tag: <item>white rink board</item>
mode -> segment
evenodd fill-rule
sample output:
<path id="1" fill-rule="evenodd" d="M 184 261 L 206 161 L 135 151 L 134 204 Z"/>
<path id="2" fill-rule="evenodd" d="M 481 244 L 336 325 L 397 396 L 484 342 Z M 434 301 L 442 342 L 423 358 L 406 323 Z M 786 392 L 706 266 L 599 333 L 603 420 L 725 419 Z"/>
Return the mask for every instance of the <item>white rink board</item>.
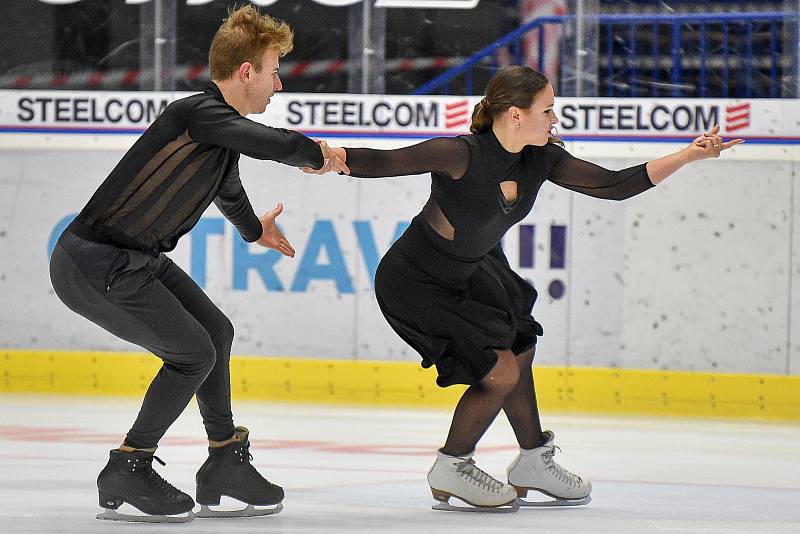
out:
<path id="1" fill-rule="evenodd" d="M 800 370 L 800 297 L 800 206 L 795 144 L 797 101 L 752 101 L 751 126 L 735 131 L 752 141 L 717 161 L 700 162 L 683 169 L 654 190 L 622 203 L 590 199 L 546 183 L 531 214 L 520 224 L 534 227 L 533 266 L 529 268 L 519 226 L 511 229 L 503 244 L 512 266 L 536 285 L 541 296 L 533 312 L 545 329 L 536 358 L 541 364 L 791 374 Z M 307 176 L 291 167 L 241 158 L 242 180 L 259 215 L 281 201 L 287 209 L 279 221 L 298 253 L 292 261 L 254 247 L 248 250 L 212 205 L 194 232 L 185 237 L 171 256 L 200 283 L 231 318 L 236 329 L 234 354 L 345 359 L 418 360 L 418 356 L 395 336 L 381 316 L 374 299 L 370 277 L 379 256 L 386 251 L 399 225 L 408 222 L 428 197 L 428 176 L 364 180 L 334 176 Z M 0 347 L 79 350 L 137 350 L 67 310 L 53 294 L 47 272 L 47 248 L 61 221 L 79 211 L 143 126 L 129 121 L 114 127 L 130 128 L 133 134 L 112 134 L 108 124 L 72 120 L 93 117 L 76 100 L 134 98 L 138 93 L 1 92 L 0 104 Z M 463 124 L 447 130 L 442 122 L 415 128 L 350 124 L 376 115 L 377 104 L 388 100 L 397 109 L 416 103 L 412 98 L 345 95 L 283 95 L 277 95 L 261 121 L 302 130 L 335 144 L 382 147 L 401 146 L 431 135 L 462 133 Z M 659 132 L 600 129 L 609 112 L 626 127 L 630 100 L 616 101 L 617 111 L 603 109 L 609 98 L 592 102 L 596 122 L 562 129 L 572 153 L 610 168 L 621 168 L 663 155 L 682 145 L 666 142 L 694 134 L 672 126 Z M 63 98 L 73 96 L 65 111 L 21 121 L 19 99 Z M 565 268 L 551 266 L 551 258 L 562 252 L 550 237 L 552 228 L 565 227 Z M 641 117 L 666 116 L 651 111 L 666 104 L 641 99 L 633 104 Z M 326 120 L 323 104 L 302 108 L 290 103 L 312 101 L 336 101 Z M 562 99 L 558 105 L 585 111 L 588 99 Z M 547 291 L 553 281 L 564 283 L 565 293 L 556 299 Z M 425 99 L 445 107 L 455 97 Z M 651 136 L 634 143 L 619 140 L 630 136 Z M 687 109 L 696 107 L 693 101 L 680 100 Z M 737 103 L 719 102 L 720 110 Z"/>

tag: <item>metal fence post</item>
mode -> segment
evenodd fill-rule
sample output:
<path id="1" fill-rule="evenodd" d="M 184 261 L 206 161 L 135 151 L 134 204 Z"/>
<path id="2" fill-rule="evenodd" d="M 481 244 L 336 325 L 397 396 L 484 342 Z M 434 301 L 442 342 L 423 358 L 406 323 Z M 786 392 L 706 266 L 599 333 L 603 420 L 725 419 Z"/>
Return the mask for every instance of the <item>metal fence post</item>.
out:
<path id="1" fill-rule="evenodd" d="M 140 5 L 140 47 L 139 51 L 140 65 L 140 90 L 174 91 L 176 87 L 175 80 L 176 55 L 175 51 L 176 35 L 176 19 L 177 11 L 176 0 L 155 0 Z"/>
<path id="2" fill-rule="evenodd" d="M 676 97 L 680 97 L 681 69 L 681 63 L 682 59 L 681 54 L 681 23 L 676 21 L 672 23 L 672 33 L 671 54 L 672 60 L 671 81 L 672 87 L 671 96 Z"/>

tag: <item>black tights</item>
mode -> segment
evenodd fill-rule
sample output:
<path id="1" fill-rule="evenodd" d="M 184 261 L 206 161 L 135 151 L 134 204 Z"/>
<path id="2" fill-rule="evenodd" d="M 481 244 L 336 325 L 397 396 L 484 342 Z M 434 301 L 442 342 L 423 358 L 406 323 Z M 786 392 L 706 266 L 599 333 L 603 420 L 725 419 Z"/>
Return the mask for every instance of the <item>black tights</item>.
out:
<path id="1" fill-rule="evenodd" d="M 125 439 L 125 445 L 143 449 L 155 447 L 168 428 L 183 411 L 195 393 L 209 440 L 223 441 L 233 436 L 234 427 L 231 409 L 229 362 L 231 346 L 234 334 L 231 322 L 191 278 L 163 253 L 156 258 L 140 252 L 87 241 L 66 230 L 60 238 L 51 258 L 51 279 L 57 295 L 70 308 L 118 337 L 147 349 L 162 359 L 164 364 L 148 388 L 139 415 Z"/>
<path id="2" fill-rule="evenodd" d="M 542 433 L 532 373 L 533 349 L 515 356 L 511 351 L 497 351 L 498 360 L 495 366 L 479 384 L 470 386 L 465 392 L 457 405 L 445 445 L 442 449 L 443 453 L 453 456 L 462 456 L 474 451 L 476 444 L 503 408 L 514 431 L 521 448 L 532 449 L 543 444 Z"/>

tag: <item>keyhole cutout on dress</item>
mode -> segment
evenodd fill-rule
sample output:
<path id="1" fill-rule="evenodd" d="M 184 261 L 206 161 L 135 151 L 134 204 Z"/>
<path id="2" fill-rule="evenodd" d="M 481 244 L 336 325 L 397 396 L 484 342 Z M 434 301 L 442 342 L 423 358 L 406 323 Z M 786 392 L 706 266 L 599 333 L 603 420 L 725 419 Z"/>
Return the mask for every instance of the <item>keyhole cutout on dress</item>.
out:
<path id="1" fill-rule="evenodd" d="M 500 187 L 504 198 L 507 204 L 513 204 L 517 200 L 518 196 L 518 186 L 517 182 L 513 181 L 505 181 L 500 183 Z"/>

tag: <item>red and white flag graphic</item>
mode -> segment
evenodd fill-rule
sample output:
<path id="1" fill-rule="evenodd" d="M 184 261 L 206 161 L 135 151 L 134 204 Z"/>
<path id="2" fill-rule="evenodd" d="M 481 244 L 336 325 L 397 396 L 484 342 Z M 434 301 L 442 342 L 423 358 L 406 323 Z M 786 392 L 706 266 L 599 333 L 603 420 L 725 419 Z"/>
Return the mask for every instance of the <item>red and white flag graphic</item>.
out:
<path id="1" fill-rule="evenodd" d="M 468 99 L 460 99 L 460 100 L 446 104 L 445 109 L 445 126 L 449 129 L 455 128 L 463 125 L 468 122 L 469 112 Z"/>
<path id="2" fill-rule="evenodd" d="M 741 129 L 750 127 L 751 104 L 747 102 L 748 103 L 726 106 L 725 126 L 727 132 L 732 132 Z"/>

